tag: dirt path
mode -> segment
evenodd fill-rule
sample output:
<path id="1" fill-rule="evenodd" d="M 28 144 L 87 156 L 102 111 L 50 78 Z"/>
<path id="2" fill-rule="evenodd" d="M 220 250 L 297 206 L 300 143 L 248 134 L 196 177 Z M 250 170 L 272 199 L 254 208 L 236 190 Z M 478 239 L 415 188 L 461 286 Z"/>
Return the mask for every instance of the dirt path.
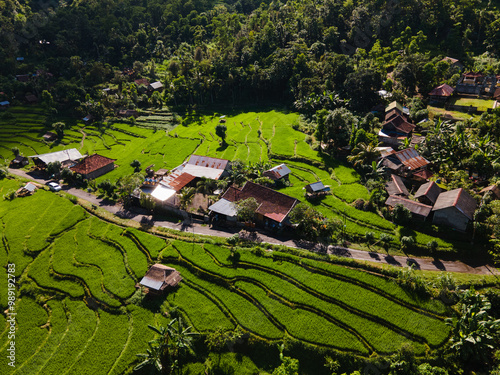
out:
<path id="1" fill-rule="evenodd" d="M 352 258 L 352 259 L 396 266 L 405 266 L 412 263 L 416 269 L 432 271 L 441 271 L 488 275 L 492 274 L 500 275 L 499 271 L 490 265 L 478 265 L 474 266 L 460 261 L 442 261 L 437 259 L 423 258 L 414 258 L 403 256 L 397 256 L 333 246 L 323 246 L 299 240 L 295 240 L 288 237 L 272 235 L 261 231 L 246 232 L 256 242 L 262 242 L 316 251 L 326 252 L 334 255 Z M 98 198 L 94 195 L 82 190 L 63 186 L 63 190 L 70 194 L 103 208 L 119 217 L 131 219 L 140 222 L 146 221 L 156 226 L 202 235 L 228 237 L 240 232 L 240 228 L 211 227 L 205 224 L 186 221 L 179 223 L 152 220 L 152 216 L 143 214 L 138 211 L 126 210 L 121 206 Z M 32 180 L 44 185 L 49 180 L 15 169 L 9 169 L 9 173 Z"/>

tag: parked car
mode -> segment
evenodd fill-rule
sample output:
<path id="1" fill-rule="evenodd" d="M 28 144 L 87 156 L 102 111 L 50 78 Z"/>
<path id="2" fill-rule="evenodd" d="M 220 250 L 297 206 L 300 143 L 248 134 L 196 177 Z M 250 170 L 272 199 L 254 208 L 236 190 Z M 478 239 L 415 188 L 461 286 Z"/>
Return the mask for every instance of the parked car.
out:
<path id="1" fill-rule="evenodd" d="M 57 192 L 61 190 L 62 189 L 60 185 L 57 183 L 53 181 L 51 181 L 47 183 L 47 185 L 51 191 Z"/>

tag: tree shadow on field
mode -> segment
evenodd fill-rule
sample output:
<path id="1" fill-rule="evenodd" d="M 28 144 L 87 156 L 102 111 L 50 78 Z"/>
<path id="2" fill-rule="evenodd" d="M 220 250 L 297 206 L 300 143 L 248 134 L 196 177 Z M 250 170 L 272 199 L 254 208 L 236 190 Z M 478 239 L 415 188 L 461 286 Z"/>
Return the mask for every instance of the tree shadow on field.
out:
<path id="1" fill-rule="evenodd" d="M 160 296 L 156 295 L 152 295 L 148 293 L 144 297 L 141 304 L 145 309 L 149 310 L 154 313 L 160 313 L 161 311 L 161 307 L 164 302 L 166 298 L 166 295 L 162 295 Z"/>
<path id="2" fill-rule="evenodd" d="M 225 151 L 228 148 L 229 144 L 227 142 L 223 142 L 223 143 L 219 145 L 219 147 L 215 150 L 219 152 Z"/>

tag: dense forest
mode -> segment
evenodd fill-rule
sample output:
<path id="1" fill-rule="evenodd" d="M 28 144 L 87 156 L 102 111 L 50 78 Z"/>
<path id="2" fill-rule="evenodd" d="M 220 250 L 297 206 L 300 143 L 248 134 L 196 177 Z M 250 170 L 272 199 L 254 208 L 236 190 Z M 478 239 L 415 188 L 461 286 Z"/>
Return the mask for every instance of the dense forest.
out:
<path id="1" fill-rule="evenodd" d="M 0 3 L 1 16 L 0 71 L 2 92 L 13 96 L 19 88 L 12 80 L 14 74 L 32 73 L 34 69 L 44 69 L 54 75 L 52 82 L 37 81 L 33 91 L 40 91 L 48 87 L 59 98 L 81 100 L 98 84 L 111 81 L 120 84 L 122 77 L 114 74 L 115 69 L 133 68 L 136 75 L 159 76 L 166 86 L 165 99 L 170 104 L 205 105 L 220 102 L 244 103 L 250 100 L 295 103 L 297 109 L 314 112 L 317 108 L 333 108 L 346 100 L 353 111 L 368 112 L 378 99 L 375 91 L 385 87 L 403 96 L 424 93 L 443 80 L 451 79 L 456 72 L 440 59 L 445 55 L 453 56 L 474 69 L 497 71 L 498 63 L 494 56 L 500 45 L 500 14 L 495 1 L 396 1 L 341 1 L 337 0 L 272 2 L 245 0 L 219 2 L 209 1 L 80 1 L 66 2 L 5 0 Z M 25 58 L 20 64 L 15 58 L 21 56 Z"/>

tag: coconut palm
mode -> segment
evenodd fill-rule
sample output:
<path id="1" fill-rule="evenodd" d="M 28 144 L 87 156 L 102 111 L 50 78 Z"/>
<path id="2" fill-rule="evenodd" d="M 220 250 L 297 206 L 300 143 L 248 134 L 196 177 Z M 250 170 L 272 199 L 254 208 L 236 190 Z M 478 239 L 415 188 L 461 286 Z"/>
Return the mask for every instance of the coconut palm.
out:
<path id="1" fill-rule="evenodd" d="M 196 192 L 195 188 L 191 187 L 187 187 L 189 188 L 183 188 L 180 193 L 179 196 L 180 205 L 181 209 L 186 210 L 193 200 L 195 192 Z"/>
<path id="2" fill-rule="evenodd" d="M 346 159 L 350 162 L 356 167 L 358 166 L 369 165 L 369 163 L 376 160 L 380 155 L 380 151 L 376 149 L 376 147 L 371 144 L 359 143 L 352 151 L 351 155 Z"/>

